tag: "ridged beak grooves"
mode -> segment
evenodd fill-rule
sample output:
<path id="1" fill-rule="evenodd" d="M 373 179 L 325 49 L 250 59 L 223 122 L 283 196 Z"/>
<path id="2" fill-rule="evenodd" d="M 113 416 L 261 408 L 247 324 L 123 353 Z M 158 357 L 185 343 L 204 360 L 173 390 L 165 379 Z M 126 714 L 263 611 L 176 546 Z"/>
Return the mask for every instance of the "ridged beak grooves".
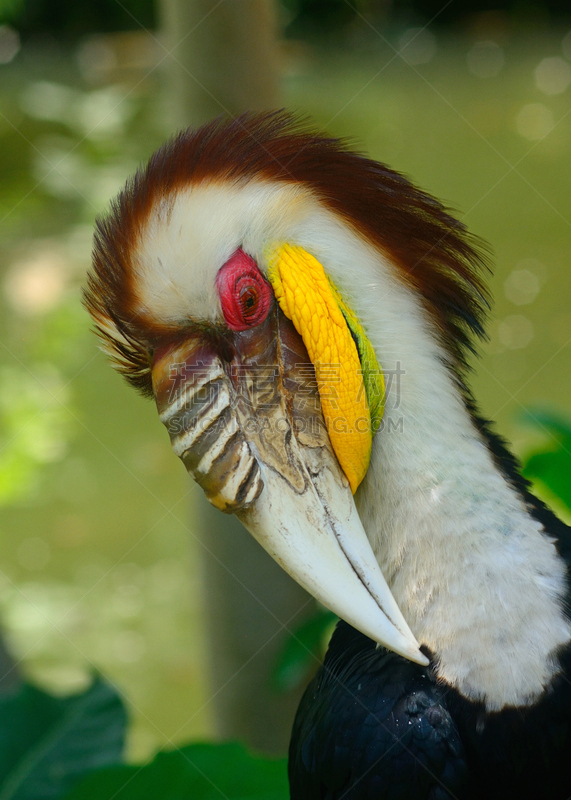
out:
<path id="1" fill-rule="evenodd" d="M 334 452 L 324 419 L 314 370 L 304 343 L 294 326 L 275 303 L 264 322 L 252 329 L 236 332 L 224 352 L 203 332 L 198 332 L 156 354 L 152 369 L 153 389 L 160 418 L 168 430 L 174 450 L 213 505 L 227 513 L 234 513 L 271 556 L 299 583 L 328 608 L 375 641 L 421 665 L 428 663 L 403 617 L 380 570 L 354 504 L 351 488 Z"/>

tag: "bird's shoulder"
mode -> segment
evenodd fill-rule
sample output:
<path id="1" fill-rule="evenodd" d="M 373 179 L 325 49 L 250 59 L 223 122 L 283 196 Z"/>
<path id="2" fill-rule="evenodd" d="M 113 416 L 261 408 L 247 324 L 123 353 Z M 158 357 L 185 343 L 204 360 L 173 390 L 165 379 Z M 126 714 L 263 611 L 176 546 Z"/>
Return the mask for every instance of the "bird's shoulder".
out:
<path id="1" fill-rule="evenodd" d="M 433 800 L 464 796 L 463 789 L 467 781 L 466 761 L 460 737 L 445 702 L 443 692 L 426 670 L 383 649 L 341 621 L 334 634 L 324 663 L 306 691 L 297 714 L 290 747 L 290 780 L 292 800 L 334 800 L 342 797 L 346 800 L 401 800 L 418 797 Z"/>

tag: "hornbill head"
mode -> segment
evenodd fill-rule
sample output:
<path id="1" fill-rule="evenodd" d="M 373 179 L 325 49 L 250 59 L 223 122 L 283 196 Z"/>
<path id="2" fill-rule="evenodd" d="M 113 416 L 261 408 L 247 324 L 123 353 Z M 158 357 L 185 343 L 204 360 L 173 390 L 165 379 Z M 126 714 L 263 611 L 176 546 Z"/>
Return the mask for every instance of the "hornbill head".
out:
<path id="1" fill-rule="evenodd" d="M 453 369 L 460 369 L 467 327 L 477 330 L 482 295 L 476 272 L 479 263 L 462 227 L 435 200 L 416 189 L 402 176 L 349 150 L 344 143 L 310 133 L 284 113 L 244 116 L 228 124 L 218 122 L 180 135 L 158 151 L 115 200 L 110 215 L 98 223 L 86 301 L 104 345 L 127 380 L 146 395 L 153 395 L 175 452 L 215 506 L 237 516 L 269 553 L 318 600 L 372 639 L 420 664 L 428 663 L 388 587 L 352 498 L 366 478 L 372 454 L 381 436 L 384 401 L 383 359 L 399 353 L 394 319 L 376 322 L 375 296 L 394 291 L 397 319 L 401 293 L 414 296 L 420 319 Z"/>

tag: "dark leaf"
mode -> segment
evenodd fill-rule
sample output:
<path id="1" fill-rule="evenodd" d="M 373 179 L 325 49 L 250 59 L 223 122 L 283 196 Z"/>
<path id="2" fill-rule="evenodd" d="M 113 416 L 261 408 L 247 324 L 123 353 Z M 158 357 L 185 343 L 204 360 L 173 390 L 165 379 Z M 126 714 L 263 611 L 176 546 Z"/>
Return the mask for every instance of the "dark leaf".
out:
<path id="1" fill-rule="evenodd" d="M 143 766 L 127 766 L 105 769 L 89 776 L 68 795 L 64 800 L 225 800 L 285 800 L 289 798 L 286 761 L 267 759 L 253 756 L 237 743 L 221 744 L 193 744 L 171 751 L 158 753 L 153 761 Z"/>
<path id="2" fill-rule="evenodd" d="M 126 722 L 126 713 L 117 692 L 98 677 L 89 689 L 82 694 L 61 698 L 55 697 L 24 683 L 12 697 L 2 697 L 0 701 L 0 800 L 57 800 L 85 775 L 95 769 L 119 762 L 123 751 Z"/>

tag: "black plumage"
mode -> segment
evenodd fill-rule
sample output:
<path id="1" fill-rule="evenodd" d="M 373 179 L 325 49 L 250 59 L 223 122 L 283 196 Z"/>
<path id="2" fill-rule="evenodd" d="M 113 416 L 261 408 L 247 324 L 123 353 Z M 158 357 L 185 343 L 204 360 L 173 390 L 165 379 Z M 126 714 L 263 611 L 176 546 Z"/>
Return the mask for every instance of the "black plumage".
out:
<path id="1" fill-rule="evenodd" d="M 510 709 L 488 714 L 480 704 L 469 702 L 451 688 L 436 681 L 430 668 L 423 668 L 389 652 L 341 621 L 335 629 L 324 664 L 305 692 L 296 717 L 290 746 L 289 769 L 292 800 L 463 800 L 567 800 L 571 794 L 571 657 L 568 650 L 562 657 L 563 670 L 541 702 L 527 709 Z"/>
<path id="2" fill-rule="evenodd" d="M 297 712 L 290 746 L 289 769 L 292 800 L 498 800 L 568 800 L 571 796 L 571 647 L 558 654 L 561 670 L 538 702 L 529 706 L 488 713 L 482 704 L 470 701 L 436 677 L 434 666 L 423 668 L 385 650 L 341 620 L 332 637 L 324 663 L 308 687 Z M 545 532 L 555 540 L 560 557 L 571 564 L 571 529 L 558 519 L 540 500 L 530 493 L 528 483 L 519 472 L 517 461 L 486 422 L 476 417 L 468 401 L 475 423 L 485 438 L 498 468 L 523 498 L 530 514 L 543 524 Z"/>
<path id="3" fill-rule="evenodd" d="M 465 754 L 458 731 L 447 708 L 444 693 L 431 678 L 429 671 L 385 650 L 341 620 L 335 629 L 324 664 L 306 691 L 298 711 L 291 742 L 289 764 L 291 793 L 294 800 L 309 798 L 360 800 L 396 800 L 421 797 L 433 800 L 449 797 L 444 787 L 449 787 L 456 793 L 467 785 L 468 775 Z"/>

